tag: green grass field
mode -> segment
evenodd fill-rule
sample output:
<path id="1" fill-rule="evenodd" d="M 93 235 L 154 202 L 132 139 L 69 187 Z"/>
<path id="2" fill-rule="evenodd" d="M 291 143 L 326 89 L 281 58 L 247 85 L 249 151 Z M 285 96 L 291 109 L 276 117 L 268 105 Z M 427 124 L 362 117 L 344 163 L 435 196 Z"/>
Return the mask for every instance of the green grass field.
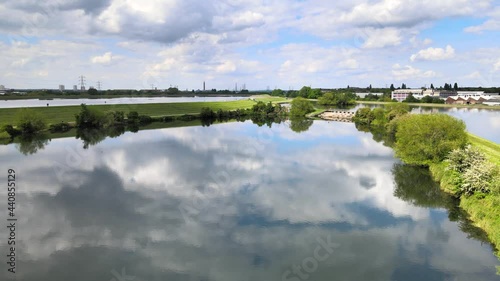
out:
<path id="1" fill-rule="evenodd" d="M 486 154 L 490 161 L 500 166 L 500 145 L 490 141 L 471 134 L 469 134 L 469 139 L 472 144 L 473 145 L 478 148 Z"/>
<path id="2" fill-rule="evenodd" d="M 127 113 L 131 111 L 136 111 L 142 115 L 148 115 L 153 117 L 164 116 L 173 116 L 187 114 L 199 114 L 202 107 L 209 107 L 215 111 L 219 109 L 226 110 L 246 109 L 252 107 L 256 102 L 252 100 L 248 99 L 247 100 L 220 102 L 203 102 L 181 103 L 135 104 L 109 105 L 98 105 L 88 106 L 104 111 L 123 111 Z M 66 106 L 50 107 L 38 107 L 30 109 L 38 112 L 44 116 L 47 123 L 51 124 L 63 122 L 74 122 L 76 114 L 80 112 L 80 106 Z M 16 114 L 19 108 L 4 108 L 0 110 L 0 123 L 5 124 L 15 124 Z M 285 100 L 282 98 L 278 98 L 267 96 L 258 96 L 254 100 L 268 102 L 279 102 Z"/>

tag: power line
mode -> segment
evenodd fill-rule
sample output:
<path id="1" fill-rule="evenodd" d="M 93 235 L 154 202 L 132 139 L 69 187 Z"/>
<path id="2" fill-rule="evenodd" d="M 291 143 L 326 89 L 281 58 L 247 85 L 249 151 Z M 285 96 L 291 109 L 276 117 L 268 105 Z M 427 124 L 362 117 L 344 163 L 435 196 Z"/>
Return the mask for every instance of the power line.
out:
<path id="1" fill-rule="evenodd" d="M 100 92 L 102 84 L 101 81 L 97 81 L 97 88 Z"/>
<path id="2" fill-rule="evenodd" d="M 83 91 L 85 91 L 85 86 L 86 82 L 85 78 L 86 80 L 85 76 L 81 75 L 80 77 L 79 75 L 79 79 L 80 89 Z"/>

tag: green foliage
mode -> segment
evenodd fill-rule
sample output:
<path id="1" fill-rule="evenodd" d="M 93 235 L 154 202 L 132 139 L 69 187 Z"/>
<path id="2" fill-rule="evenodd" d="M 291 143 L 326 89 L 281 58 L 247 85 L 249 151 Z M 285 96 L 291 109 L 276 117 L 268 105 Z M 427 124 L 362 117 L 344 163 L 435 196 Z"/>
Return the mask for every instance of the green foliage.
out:
<path id="1" fill-rule="evenodd" d="M 125 120 L 125 115 L 123 111 L 115 111 L 111 112 L 111 114 L 113 117 L 113 121 L 116 123 L 123 123 Z"/>
<path id="2" fill-rule="evenodd" d="M 355 104 L 355 100 L 356 96 L 354 94 L 348 93 L 337 93 L 329 92 L 318 98 L 318 104 L 323 105 L 331 105 L 344 106 L 351 105 Z"/>
<path id="3" fill-rule="evenodd" d="M 492 191 L 497 192 L 500 180 L 499 168 L 493 163 L 488 161 L 483 153 L 476 148 L 469 145 L 463 149 L 454 149 L 448 156 L 448 169 L 456 173 L 458 179 L 456 184 L 459 188 L 459 194 L 471 195 L 475 193 L 488 193 Z"/>
<path id="4" fill-rule="evenodd" d="M 4 125 L 1 130 L 7 132 L 10 137 L 13 138 L 21 134 L 20 130 L 18 130 L 11 125 Z"/>
<path id="5" fill-rule="evenodd" d="M 385 106 L 386 116 L 387 120 L 390 121 L 397 117 L 405 115 L 409 113 L 411 109 L 409 105 L 408 104 L 400 103 L 394 103 Z"/>
<path id="6" fill-rule="evenodd" d="M 438 97 L 425 96 L 419 101 L 422 103 L 428 103 L 443 104 L 446 102 Z"/>
<path id="7" fill-rule="evenodd" d="M 19 130 L 20 134 L 25 136 L 32 135 L 36 134 L 44 130 L 47 126 L 45 121 L 41 114 L 36 111 L 24 108 L 19 110 L 16 116 L 17 122 L 16 121 L 17 130 Z"/>
<path id="8" fill-rule="evenodd" d="M 127 121 L 130 123 L 137 122 L 139 119 L 139 113 L 136 111 L 130 111 L 127 115 Z"/>
<path id="9" fill-rule="evenodd" d="M 297 133 L 305 132 L 306 131 L 312 126 L 313 122 L 313 120 L 302 117 L 293 117 L 289 120 L 291 121 L 290 126 L 291 130 Z"/>
<path id="10" fill-rule="evenodd" d="M 404 100 L 403 101 L 403 102 L 408 103 L 420 103 L 420 100 L 416 98 L 411 94 L 409 94 L 407 98 Z"/>
<path id="11" fill-rule="evenodd" d="M 203 120 L 212 120 L 216 118 L 216 116 L 215 112 L 211 109 L 207 107 L 203 107 L 205 108 L 202 108 L 200 114 L 200 118 Z"/>
<path id="12" fill-rule="evenodd" d="M 279 89 L 277 89 L 273 90 L 270 94 L 272 96 L 284 96 L 285 94 L 283 90 Z"/>
<path id="13" fill-rule="evenodd" d="M 467 144 L 468 140 L 464 122 L 447 115 L 441 114 L 417 114 L 413 115 L 409 115 L 403 122 L 399 122 L 396 135 L 396 143 L 395 147 L 396 155 L 402 159 L 406 163 L 420 165 L 428 165 L 432 163 L 443 161 L 445 158 L 453 149 L 462 148 Z"/>
<path id="14" fill-rule="evenodd" d="M 50 125 L 49 129 L 51 133 L 63 132 L 67 132 L 68 131 L 72 128 L 70 124 L 66 122 L 63 122 L 59 123 Z"/>
<path id="15" fill-rule="evenodd" d="M 369 107 L 364 107 L 357 110 L 354 117 L 353 116 L 353 120 L 356 124 L 360 123 L 359 124 L 371 125 L 372 122 L 375 118 L 372 111 Z"/>
<path id="16" fill-rule="evenodd" d="M 303 98 L 299 97 L 294 99 L 291 103 L 291 107 L 290 112 L 291 115 L 297 117 L 302 117 L 309 113 L 313 112 L 314 108 L 311 102 Z"/>
<path id="17" fill-rule="evenodd" d="M 84 104 L 82 104 L 80 113 L 75 115 L 76 119 L 76 127 L 81 128 L 101 128 L 109 125 L 112 121 L 107 114 L 100 111 L 95 108 L 91 108 Z"/>
<path id="18" fill-rule="evenodd" d="M 140 124 L 142 125 L 152 123 L 153 121 L 152 117 L 151 117 L 147 115 L 140 115 L 138 118 L 139 125 Z"/>
<path id="19" fill-rule="evenodd" d="M 87 91 L 88 94 L 91 95 L 95 95 L 99 94 L 98 90 L 94 88 L 89 88 Z"/>

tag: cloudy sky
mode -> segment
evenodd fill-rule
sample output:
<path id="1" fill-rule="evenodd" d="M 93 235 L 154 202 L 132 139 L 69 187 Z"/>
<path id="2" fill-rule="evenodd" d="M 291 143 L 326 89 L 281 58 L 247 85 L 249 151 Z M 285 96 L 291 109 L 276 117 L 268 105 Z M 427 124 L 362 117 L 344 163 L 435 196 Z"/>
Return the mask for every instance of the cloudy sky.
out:
<path id="1" fill-rule="evenodd" d="M 416 87 L 458 82 L 462 86 L 498 86 L 497 82 L 500 77 L 500 0 L 360 0 L 344 1 L 300 0 L 138 0 L 1 0 L 0 5 L 0 84 L 10 88 L 57 88 L 60 83 L 69 87 L 76 84 L 80 75 L 85 75 L 89 86 L 101 81 L 104 88 L 141 88 L 177 86 L 182 89 L 200 89 L 204 80 L 208 88 L 229 89 L 245 84 L 249 90 L 272 88 L 297 89 L 304 85 L 315 87 L 377 86 L 382 87 L 392 83 Z"/>

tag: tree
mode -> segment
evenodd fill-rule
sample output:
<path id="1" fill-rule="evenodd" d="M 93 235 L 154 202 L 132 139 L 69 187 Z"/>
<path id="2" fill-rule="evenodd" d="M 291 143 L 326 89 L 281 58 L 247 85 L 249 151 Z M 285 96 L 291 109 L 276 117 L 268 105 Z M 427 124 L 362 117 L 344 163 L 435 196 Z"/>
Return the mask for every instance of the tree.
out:
<path id="1" fill-rule="evenodd" d="M 89 95 L 96 95 L 98 94 L 98 90 L 94 88 L 92 88 L 92 87 L 88 89 L 87 92 Z"/>
<path id="2" fill-rule="evenodd" d="M 47 126 L 45 121 L 42 115 L 35 111 L 31 109 L 23 108 L 18 111 L 16 116 L 17 121 L 16 125 L 21 135 L 27 136 L 36 134 L 44 130 Z"/>
<path id="3" fill-rule="evenodd" d="M 402 102 L 409 103 L 418 103 L 421 101 L 419 100 L 412 95 L 414 94 L 409 94 L 405 100 Z"/>
<path id="4" fill-rule="evenodd" d="M 455 81 L 453 88 L 456 92 L 458 89 L 458 85 Z"/>
<path id="5" fill-rule="evenodd" d="M 308 98 L 312 90 L 311 87 L 303 86 L 305 87 L 302 87 L 299 91 L 298 95 L 299 97 Z"/>
<path id="6" fill-rule="evenodd" d="M 404 89 L 407 89 L 407 87 L 405 83 L 402 83 L 402 87 L 400 88 Z"/>
<path id="7" fill-rule="evenodd" d="M 303 116 L 302 117 L 309 113 L 314 111 L 314 108 L 311 102 L 301 97 L 299 97 L 294 99 L 291 103 L 291 107 L 290 112 L 291 115 L 296 117 L 299 116 Z"/>
<path id="8" fill-rule="evenodd" d="M 271 93 L 270 95 L 273 96 L 284 96 L 284 94 L 283 90 L 279 89 L 274 89 Z"/>
<path id="9" fill-rule="evenodd" d="M 314 121 L 303 117 L 292 117 L 290 121 L 291 121 L 290 126 L 291 130 L 297 133 L 299 133 L 307 131 L 312 125 Z"/>
<path id="10" fill-rule="evenodd" d="M 435 89 L 433 84 L 431 83 L 430 87 L 431 89 Z"/>
<path id="11" fill-rule="evenodd" d="M 395 89 L 394 84 L 391 84 L 390 89 L 392 91 L 396 90 Z"/>
<path id="12" fill-rule="evenodd" d="M 464 122 L 448 115 L 442 114 L 417 114 L 406 116 L 404 122 L 399 122 L 396 134 L 396 143 L 395 147 L 396 155 L 402 159 L 407 164 L 426 165 L 443 161 L 448 154 L 453 150 L 458 148 L 462 148 L 467 144 L 468 140 Z"/>
<path id="13" fill-rule="evenodd" d="M 87 107 L 85 104 L 82 104 L 80 113 L 75 115 L 76 121 L 76 127 L 81 128 L 102 128 L 111 124 L 113 119 L 112 114 L 108 115 L 94 108 Z"/>

